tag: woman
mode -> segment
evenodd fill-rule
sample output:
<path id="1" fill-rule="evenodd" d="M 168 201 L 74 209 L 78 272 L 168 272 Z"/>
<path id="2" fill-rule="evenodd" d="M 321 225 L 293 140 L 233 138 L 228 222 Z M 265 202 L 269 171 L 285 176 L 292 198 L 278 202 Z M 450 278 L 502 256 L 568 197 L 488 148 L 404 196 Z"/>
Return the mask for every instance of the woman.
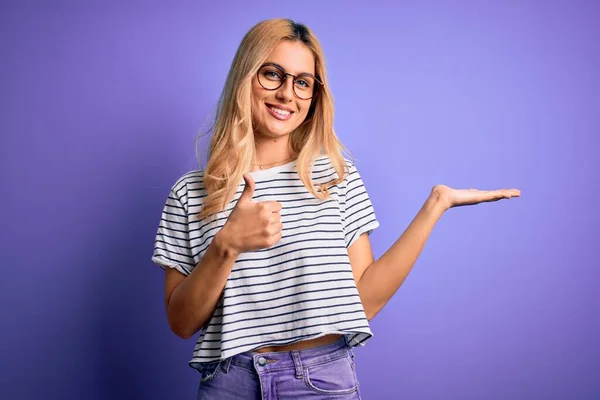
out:
<path id="1" fill-rule="evenodd" d="M 307 27 L 289 20 L 277 19 L 260 22 L 246 34 L 234 58 L 220 102 L 205 171 L 191 171 L 175 181 L 163 211 L 152 260 L 166 271 L 165 298 L 169 327 L 180 337 L 189 338 L 201 330 L 190 365 L 200 371 L 199 399 L 234 399 L 317 398 L 359 399 L 352 347 L 364 344 L 372 335 L 368 322 L 384 307 L 409 273 L 437 220 L 450 207 L 519 196 L 519 190 L 478 191 L 453 189 L 441 185 L 435 186 L 418 214 L 398 241 L 375 262 L 368 236 L 379 224 L 356 166 L 342 155 L 343 147 L 333 131 L 333 105 L 326 78 L 323 54 L 319 41 Z"/>

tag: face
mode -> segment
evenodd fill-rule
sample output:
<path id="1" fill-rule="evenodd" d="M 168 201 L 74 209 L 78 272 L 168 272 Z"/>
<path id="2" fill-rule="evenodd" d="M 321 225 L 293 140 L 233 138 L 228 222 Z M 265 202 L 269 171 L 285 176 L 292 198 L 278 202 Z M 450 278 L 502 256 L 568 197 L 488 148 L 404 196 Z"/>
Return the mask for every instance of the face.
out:
<path id="1" fill-rule="evenodd" d="M 305 100 L 301 99 L 294 94 L 294 88 L 293 77 L 288 75 L 282 86 L 274 90 L 266 90 L 259 81 L 258 76 L 254 76 L 252 83 L 252 104 L 253 120 L 255 128 L 255 134 L 267 138 L 280 138 L 290 134 L 305 120 L 312 100 L 310 99 Z M 304 73 L 315 75 L 315 59 L 309 48 L 301 42 L 284 40 L 275 47 L 265 62 L 275 64 L 283 68 L 287 73 L 298 76 Z M 277 69 L 271 69 L 261 74 L 261 82 L 265 83 L 269 79 L 276 77 Z M 302 97 L 311 97 L 302 94 L 302 90 L 306 90 L 307 82 L 299 79 L 296 84 L 296 91 Z"/>

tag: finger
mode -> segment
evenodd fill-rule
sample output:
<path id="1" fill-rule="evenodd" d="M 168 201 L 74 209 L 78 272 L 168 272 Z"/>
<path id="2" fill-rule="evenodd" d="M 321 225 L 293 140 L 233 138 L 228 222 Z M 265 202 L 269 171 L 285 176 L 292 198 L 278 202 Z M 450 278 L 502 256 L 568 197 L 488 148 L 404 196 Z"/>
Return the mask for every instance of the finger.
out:
<path id="1" fill-rule="evenodd" d="M 500 190 L 493 190 L 489 191 L 479 191 L 479 197 L 481 202 L 492 202 L 497 201 L 503 198 L 505 198 L 505 194 Z"/>
<path id="2" fill-rule="evenodd" d="M 517 194 L 511 190 L 504 189 L 498 192 L 502 193 L 501 194 L 501 198 L 505 198 L 509 199 Z"/>
<path id="3" fill-rule="evenodd" d="M 270 225 L 265 228 L 265 234 L 270 237 L 271 236 L 273 236 L 281 234 L 282 229 L 283 225 L 281 223 L 277 223 L 277 224 Z"/>
<path id="4" fill-rule="evenodd" d="M 283 234 L 279 233 L 268 237 L 267 248 L 275 246 L 281 239 Z"/>
<path id="5" fill-rule="evenodd" d="M 498 190 L 491 192 L 493 193 L 493 197 L 496 201 L 497 200 L 508 197 L 507 196 L 507 194 L 505 190 Z"/>
<path id="6" fill-rule="evenodd" d="M 495 192 L 499 192 L 503 194 L 504 196 L 508 196 L 515 197 L 520 196 L 520 190 L 516 189 L 500 189 L 498 190 L 493 191 Z"/>
<path id="7" fill-rule="evenodd" d="M 509 190 L 503 189 L 505 190 L 500 191 L 499 198 L 500 199 L 504 198 L 506 199 L 511 199 L 509 198 L 513 197 L 512 192 Z"/>
<path id="8" fill-rule="evenodd" d="M 248 202 L 252 201 L 252 198 L 254 194 L 255 187 L 255 183 L 252 177 L 248 174 L 244 174 L 243 177 L 245 182 L 245 186 L 243 191 L 238 201 L 239 202 Z"/>
<path id="9" fill-rule="evenodd" d="M 270 212 L 277 213 L 279 213 L 282 209 L 282 204 L 276 201 L 264 201 L 266 202 L 262 202 L 263 208 Z"/>

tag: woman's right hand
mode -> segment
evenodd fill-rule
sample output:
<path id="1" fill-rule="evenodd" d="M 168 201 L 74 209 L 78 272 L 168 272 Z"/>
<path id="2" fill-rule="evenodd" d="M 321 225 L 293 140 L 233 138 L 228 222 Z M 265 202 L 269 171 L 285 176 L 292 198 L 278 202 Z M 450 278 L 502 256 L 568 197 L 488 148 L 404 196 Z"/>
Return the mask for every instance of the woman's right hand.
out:
<path id="1" fill-rule="evenodd" d="M 275 201 L 253 202 L 252 198 L 255 190 L 255 183 L 253 179 L 249 174 L 244 174 L 245 186 L 241 195 L 223 227 L 219 233 L 224 241 L 234 251 L 238 254 L 245 252 L 249 252 L 270 247 L 278 243 L 282 235 L 282 225 L 280 212 L 282 208 L 281 204 Z"/>

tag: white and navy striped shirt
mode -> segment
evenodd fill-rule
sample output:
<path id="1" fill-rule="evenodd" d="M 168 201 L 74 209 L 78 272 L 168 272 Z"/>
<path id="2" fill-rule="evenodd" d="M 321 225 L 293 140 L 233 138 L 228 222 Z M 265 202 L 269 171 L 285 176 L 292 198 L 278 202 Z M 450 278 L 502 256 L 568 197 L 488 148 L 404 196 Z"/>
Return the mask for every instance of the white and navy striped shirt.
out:
<path id="1" fill-rule="evenodd" d="M 362 233 L 371 233 L 379 224 L 363 182 L 355 166 L 346 159 L 349 170 L 347 177 L 339 184 L 329 188 L 330 197 L 319 201 L 305 188 L 296 171 L 296 162 L 251 173 L 256 184 L 253 201 L 277 201 L 281 203 L 282 239 L 274 247 L 241 254 L 236 261 L 208 325 L 203 327 L 194 350 L 190 365 L 222 359 L 263 346 L 288 344 L 329 334 L 344 334 L 351 346 L 363 345 L 372 335 L 354 280 L 347 249 Z M 200 212 L 206 192 L 203 187 L 203 171 L 191 171 L 180 177 L 172 187 L 163 210 L 156 238 L 152 261 L 163 268 L 171 266 L 187 276 L 196 267 L 217 232 L 226 221 L 226 213 L 219 214 L 217 219 L 200 221 L 194 216 Z M 315 162 L 312 176 L 314 184 L 327 183 L 338 176 L 327 156 L 321 156 Z M 227 207 L 227 213 L 233 209 L 244 188 L 243 179 L 234 197 Z"/>

